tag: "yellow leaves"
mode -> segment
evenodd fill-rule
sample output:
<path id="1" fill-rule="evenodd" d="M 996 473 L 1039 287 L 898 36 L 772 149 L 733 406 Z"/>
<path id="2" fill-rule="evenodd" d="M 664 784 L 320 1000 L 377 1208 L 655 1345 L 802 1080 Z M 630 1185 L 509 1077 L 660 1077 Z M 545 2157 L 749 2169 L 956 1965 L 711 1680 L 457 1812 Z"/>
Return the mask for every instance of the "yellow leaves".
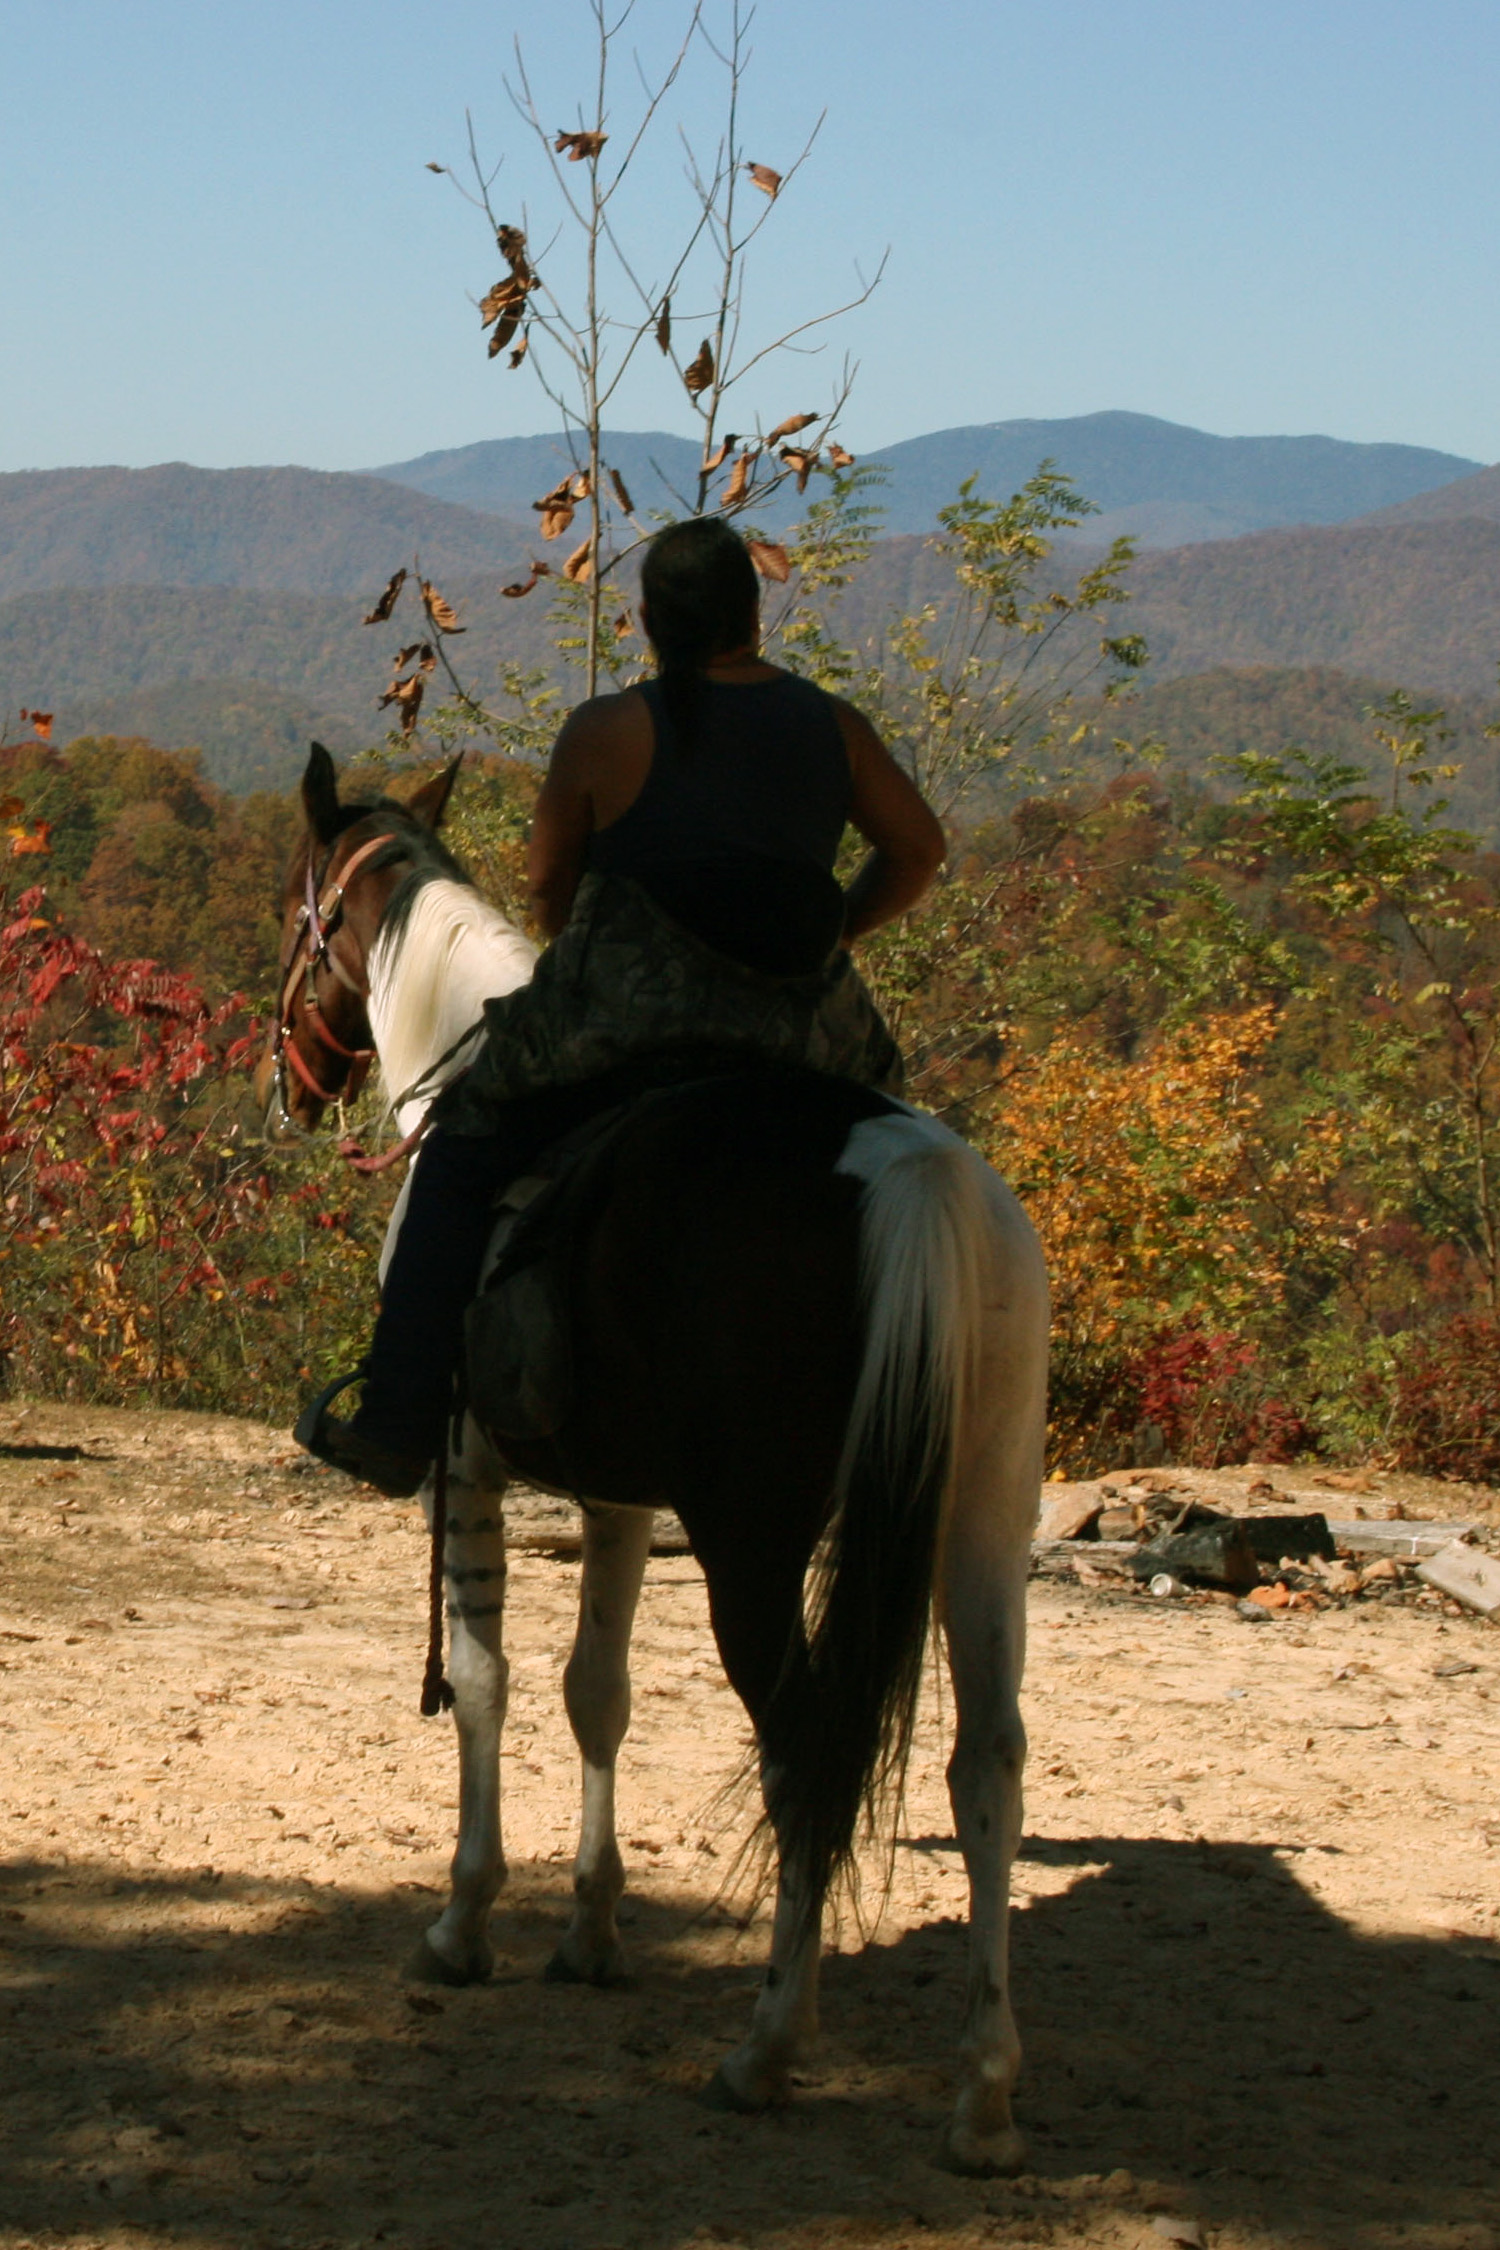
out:
<path id="1" fill-rule="evenodd" d="M 1245 1312 L 1261 1309 L 1280 1289 L 1281 1275 L 1259 1234 L 1256 1184 L 1247 1162 L 1247 1145 L 1256 1131 L 1260 1105 L 1246 1072 L 1271 1041 L 1275 1011 L 1269 1005 L 1205 1019 L 1129 1063 L 1077 1034 L 1063 1034 L 1020 1064 L 1001 1086 L 986 1152 L 1017 1187 L 1046 1246 L 1059 1331 L 1075 1342 L 1099 1343 L 1153 1331 L 1185 1312 L 1230 1325 Z"/>

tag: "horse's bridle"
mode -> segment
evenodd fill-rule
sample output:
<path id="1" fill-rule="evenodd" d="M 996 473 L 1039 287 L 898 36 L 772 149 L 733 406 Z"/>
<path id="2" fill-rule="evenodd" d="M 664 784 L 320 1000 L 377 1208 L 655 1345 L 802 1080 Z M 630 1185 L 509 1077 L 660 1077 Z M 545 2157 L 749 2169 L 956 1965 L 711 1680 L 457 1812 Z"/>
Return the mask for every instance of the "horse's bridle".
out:
<path id="1" fill-rule="evenodd" d="M 315 871 L 314 851 L 310 844 L 305 874 L 305 898 L 297 913 L 291 944 L 280 965 L 281 986 L 272 1046 L 274 1123 L 278 1133 L 301 1131 L 288 1108 L 286 1070 L 290 1066 L 312 1097 L 322 1103 L 353 1099 L 362 1087 L 375 1053 L 374 1046 L 348 1047 L 331 1031 L 317 997 L 317 975 L 323 966 L 364 1005 L 369 989 L 353 978 L 331 949 L 331 941 L 341 923 L 344 896 L 355 874 L 378 849 L 397 840 L 388 831 L 367 840 L 352 853 L 335 879 L 323 887 L 338 844 L 332 846 L 321 871 Z M 292 1008 L 300 984 L 304 1018 L 326 1050 L 351 1066 L 333 1087 L 324 1085 L 295 1044 Z"/>

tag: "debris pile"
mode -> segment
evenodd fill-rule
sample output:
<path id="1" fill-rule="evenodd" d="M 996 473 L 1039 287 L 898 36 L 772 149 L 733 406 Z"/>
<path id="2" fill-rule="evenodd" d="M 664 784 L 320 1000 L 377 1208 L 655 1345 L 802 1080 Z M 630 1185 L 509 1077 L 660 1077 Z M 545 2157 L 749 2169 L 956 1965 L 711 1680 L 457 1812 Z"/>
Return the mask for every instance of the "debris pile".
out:
<path id="1" fill-rule="evenodd" d="M 1158 1599 L 1231 1603 L 1247 1621 L 1266 1622 L 1279 1615 L 1368 1601 L 1500 1618 L 1500 1558 L 1485 1549 L 1500 1543 L 1479 1524 L 1414 1521 L 1400 1516 L 1381 1520 L 1330 1518 L 1323 1510 L 1302 1508 L 1263 1476 L 1249 1486 L 1244 1510 L 1208 1504 L 1189 1476 L 1156 1470 L 1131 1472 L 1085 1484 L 1048 1486 L 1033 1549 L 1033 1571 Z M 1338 1489 L 1362 1489 L 1340 1478 Z"/>

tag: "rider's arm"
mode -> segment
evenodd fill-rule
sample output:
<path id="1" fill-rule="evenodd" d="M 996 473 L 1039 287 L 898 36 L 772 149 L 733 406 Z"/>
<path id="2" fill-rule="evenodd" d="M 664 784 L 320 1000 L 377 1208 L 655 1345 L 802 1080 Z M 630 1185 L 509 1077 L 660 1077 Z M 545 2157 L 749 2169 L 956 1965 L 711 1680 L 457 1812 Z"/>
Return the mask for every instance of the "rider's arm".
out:
<path id="1" fill-rule="evenodd" d="M 555 937 L 567 922 L 584 867 L 589 837 L 594 826 L 593 779 L 596 728 L 591 705 L 584 705 L 571 714 L 558 737 L 535 808 L 528 850 L 529 901 L 536 920 L 546 937 Z"/>
<path id="2" fill-rule="evenodd" d="M 850 821 L 874 848 L 847 890 L 845 937 L 856 939 L 907 910 L 928 889 L 946 853 L 943 829 L 912 781 L 885 748 L 871 726 L 854 707 L 839 700 L 837 713 L 850 761 L 853 786 Z"/>

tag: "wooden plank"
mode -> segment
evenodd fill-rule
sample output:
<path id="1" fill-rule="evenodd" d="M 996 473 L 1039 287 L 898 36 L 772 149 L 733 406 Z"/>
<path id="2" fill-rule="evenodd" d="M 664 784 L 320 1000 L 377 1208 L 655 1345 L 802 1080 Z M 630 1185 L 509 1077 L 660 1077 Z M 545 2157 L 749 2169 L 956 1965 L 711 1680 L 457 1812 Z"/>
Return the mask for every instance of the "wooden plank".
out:
<path id="1" fill-rule="evenodd" d="M 1486 1616 L 1500 1614 L 1500 1561 L 1473 1547 L 1454 1540 L 1419 1564 L 1416 1575 L 1428 1585 Z"/>

